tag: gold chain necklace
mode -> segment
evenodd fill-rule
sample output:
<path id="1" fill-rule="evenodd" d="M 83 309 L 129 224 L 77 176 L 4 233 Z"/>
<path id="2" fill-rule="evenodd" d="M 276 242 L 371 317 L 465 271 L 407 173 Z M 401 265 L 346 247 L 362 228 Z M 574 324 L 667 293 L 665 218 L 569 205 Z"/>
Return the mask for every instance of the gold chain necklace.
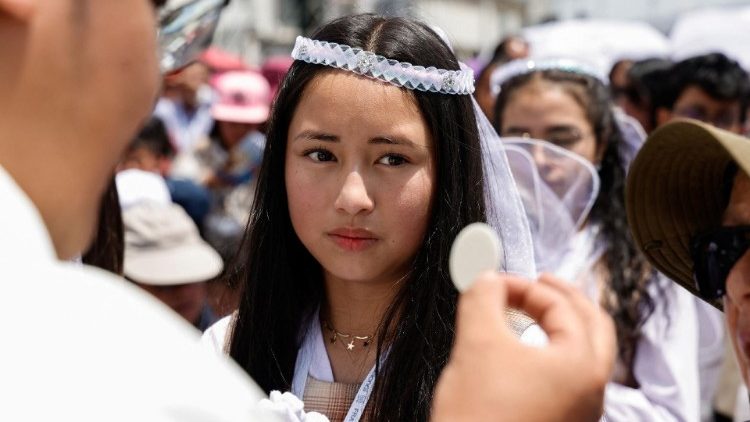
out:
<path id="1" fill-rule="evenodd" d="M 372 341 L 373 335 L 363 336 L 358 336 L 339 332 L 330 325 L 327 320 L 322 320 L 323 324 L 325 328 L 331 332 L 331 336 L 328 338 L 331 344 L 335 343 L 339 337 L 345 343 L 348 351 L 353 351 L 356 346 L 355 341 L 361 341 L 364 348 L 368 347 Z"/>

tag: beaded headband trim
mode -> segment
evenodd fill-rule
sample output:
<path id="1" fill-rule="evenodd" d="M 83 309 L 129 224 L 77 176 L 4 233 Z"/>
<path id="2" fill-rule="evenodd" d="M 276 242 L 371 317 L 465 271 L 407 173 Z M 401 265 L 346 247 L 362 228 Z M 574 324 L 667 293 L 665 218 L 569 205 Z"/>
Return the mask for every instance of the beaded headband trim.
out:
<path id="1" fill-rule="evenodd" d="M 527 74 L 538 71 L 555 70 L 582 75 L 595 78 L 604 85 L 608 85 L 609 81 L 603 74 L 594 67 L 580 61 L 572 59 L 563 59 L 552 59 L 530 60 L 524 59 L 516 60 L 501 66 L 492 73 L 490 81 L 491 90 L 494 95 L 499 94 L 502 85 L 509 80 L 521 75 Z"/>
<path id="2" fill-rule="evenodd" d="M 346 45 L 315 40 L 298 36 L 293 50 L 291 54 L 292 58 L 314 64 L 319 64 L 350 71 L 365 76 L 381 80 L 408 89 L 447 94 L 462 95 L 468 95 L 474 93 L 474 75 L 470 69 L 456 71 L 419 66 L 386 58 L 368 51 Z"/>

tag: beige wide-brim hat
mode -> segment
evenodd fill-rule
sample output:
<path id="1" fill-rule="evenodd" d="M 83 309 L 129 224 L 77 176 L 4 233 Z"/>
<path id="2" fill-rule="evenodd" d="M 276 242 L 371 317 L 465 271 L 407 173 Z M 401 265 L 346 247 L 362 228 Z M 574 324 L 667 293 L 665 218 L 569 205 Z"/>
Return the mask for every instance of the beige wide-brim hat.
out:
<path id="1" fill-rule="evenodd" d="M 726 183 L 728 167 L 733 162 L 750 175 L 750 139 L 719 129 L 697 121 L 684 119 L 670 123 L 658 129 L 651 134 L 632 163 L 629 171 L 626 189 L 626 202 L 628 219 L 636 243 L 655 268 L 697 296 L 697 285 L 694 280 L 690 245 L 693 236 L 720 226 L 727 200 Z M 709 302 L 716 307 L 722 309 L 720 299 Z"/>
<path id="2" fill-rule="evenodd" d="M 223 263 L 219 254 L 202 239 L 195 224 L 180 206 L 172 204 L 166 205 L 149 201 L 129 207 L 123 211 L 123 223 L 125 234 L 124 273 L 126 277 L 141 284 L 160 286 L 181 285 L 208 281 L 219 275 L 223 268 Z"/>

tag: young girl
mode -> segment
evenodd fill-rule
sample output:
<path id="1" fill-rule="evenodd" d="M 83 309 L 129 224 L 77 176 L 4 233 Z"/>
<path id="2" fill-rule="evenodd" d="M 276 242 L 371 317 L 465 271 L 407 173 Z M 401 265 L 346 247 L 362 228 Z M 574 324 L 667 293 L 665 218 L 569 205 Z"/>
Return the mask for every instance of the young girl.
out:
<path id="1" fill-rule="evenodd" d="M 238 312 L 209 330 L 205 338 L 230 354 L 265 390 L 290 390 L 303 399 L 307 410 L 317 410 L 334 420 L 428 420 L 434 386 L 447 359 L 453 342 L 456 292 L 449 277 L 448 258 L 451 245 L 459 230 L 471 222 L 491 220 L 503 238 L 505 270 L 531 275 L 533 259 L 525 218 L 505 163 L 494 161 L 493 186 L 502 186 L 503 201 L 483 181 L 483 148 L 472 99 L 473 75 L 462 70 L 450 49 L 429 26 L 407 19 L 360 15 L 338 19 L 319 30 L 311 39 L 298 38 L 293 54 L 295 60 L 275 101 L 254 205 L 235 276 L 244 288 Z"/>
<path id="2" fill-rule="evenodd" d="M 572 240 L 572 252 L 562 260 L 557 268 L 548 268 L 561 277 L 577 284 L 608 310 L 615 320 L 619 345 L 619 365 L 606 394 L 605 411 L 608 421 L 663 420 L 697 421 L 699 413 L 696 323 L 694 304 L 684 292 L 666 288 L 633 243 L 627 223 L 624 202 L 624 188 L 627 163 L 623 160 L 627 147 L 618 127 L 606 86 L 584 65 L 567 61 L 514 62 L 498 70 L 494 79 L 499 92 L 496 104 L 495 126 L 502 135 L 543 139 L 579 154 L 597 167 L 601 183 L 599 193 L 585 226 Z"/>

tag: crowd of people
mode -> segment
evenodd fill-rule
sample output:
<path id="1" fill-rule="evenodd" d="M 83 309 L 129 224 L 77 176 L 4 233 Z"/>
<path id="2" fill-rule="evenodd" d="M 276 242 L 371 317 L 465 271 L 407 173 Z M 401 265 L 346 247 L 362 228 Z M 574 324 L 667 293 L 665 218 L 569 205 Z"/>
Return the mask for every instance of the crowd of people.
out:
<path id="1" fill-rule="evenodd" d="M 11 322 L 0 365 L 0 386 L 11 400 L 0 406 L 1 420 L 179 420 L 400 421 L 404 420 L 631 421 L 715 422 L 750 419 L 747 385 L 750 375 L 750 161 L 750 77 L 739 63 L 719 52 L 673 62 L 663 57 L 617 61 L 607 76 L 579 58 L 534 56 L 534 46 L 516 35 L 503 40 L 478 75 L 459 61 L 443 31 L 415 19 L 364 14 L 340 17 L 295 42 L 289 57 L 272 57 L 257 66 L 212 46 L 157 77 L 158 24 L 164 2 L 135 0 L 62 1 L 42 7 L 32 0 L 0 0 L 0 82 L 0 195 L 7 208 L 0 216 L 0 314 Z M 453 285 L 451 249 L 461 230 L 482 221 L 499 236 L 500 266 L 486 269 L 463 294 Z M 221 10 L 225 1 L 193 0 L 177 6 L 169 23 L 180 10 Z M 189 31 L 206 23 L 186 22 Z"/>

